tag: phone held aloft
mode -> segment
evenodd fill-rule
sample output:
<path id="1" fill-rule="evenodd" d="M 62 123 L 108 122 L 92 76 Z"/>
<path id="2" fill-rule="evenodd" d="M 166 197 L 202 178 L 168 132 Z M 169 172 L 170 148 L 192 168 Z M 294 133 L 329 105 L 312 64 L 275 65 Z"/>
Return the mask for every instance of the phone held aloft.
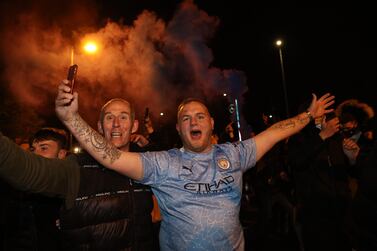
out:
<path id="1" fill-rule="evenodd" d="M 69 81 L 70 89 L 71 87 L 70 93 L 72 94 L 74 89 L 75 81 L 77 73 L 78 67 L 78 65 L 74 64 L 75 65 L 71 65 L 69 68 L 67 76 L 67 80 Z"/>

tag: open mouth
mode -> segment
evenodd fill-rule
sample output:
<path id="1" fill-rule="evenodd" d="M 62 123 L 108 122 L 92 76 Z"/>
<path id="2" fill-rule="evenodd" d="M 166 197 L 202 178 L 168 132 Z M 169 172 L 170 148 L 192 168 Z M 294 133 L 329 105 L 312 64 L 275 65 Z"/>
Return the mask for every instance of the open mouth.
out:
<path id="1" fill-rule="evenodd" d="M 111 135 L 112 138 L 118 138 L 122 136 L 123 135 L 119 132 L 112 132 Z"/>
<path id="2" fill-rule="evenodd" d="M 190 132 L 191 138 L 195 139 L 199 139 L 201 137 L 202 133 L 200 130 L 193 130 Z"/>

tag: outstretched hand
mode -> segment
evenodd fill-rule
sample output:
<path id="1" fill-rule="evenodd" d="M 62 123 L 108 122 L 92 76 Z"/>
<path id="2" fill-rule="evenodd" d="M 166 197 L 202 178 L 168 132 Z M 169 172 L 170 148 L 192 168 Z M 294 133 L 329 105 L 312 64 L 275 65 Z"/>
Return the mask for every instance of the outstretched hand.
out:
<path id="1" fill-rule="evenodd" d="M 335 96 L 333 96 L 329 93 L 327 93 L 318 99 L 317 100 L 317 96 L 314 94 L 312 94 L 313 98 L 308 110 L 314 118 L 317 118 L 322 116 L 333 111 L 335 109 L 329 109 L 330 106 L 335 102 L 334 100 Z"/>
<path id="2" fill-rule="evenodd" d="M 68 84 L 68 80 L 63 80 L 58 87 L 58 92 L 57 96 L 55 100 L 55 110 L 58 117 L 62 122 L 69 121 L 78 111 L 78 95 L 76 91 L 73 95 L 70 92 L 70 87 L 66 84 Z"/>

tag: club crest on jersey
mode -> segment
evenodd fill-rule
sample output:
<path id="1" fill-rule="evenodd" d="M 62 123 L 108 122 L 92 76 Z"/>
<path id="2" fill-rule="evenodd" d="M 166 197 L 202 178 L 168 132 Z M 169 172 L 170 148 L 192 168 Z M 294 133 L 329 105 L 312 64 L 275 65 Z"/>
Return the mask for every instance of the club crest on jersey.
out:
<path id="1" fill-rule="evenodd" d="M 229 169 L 230 165 L 230 163 L 227 159 L 223 158 L 217 160 L 217 164 L 220 169 L 225 170 Z"/>

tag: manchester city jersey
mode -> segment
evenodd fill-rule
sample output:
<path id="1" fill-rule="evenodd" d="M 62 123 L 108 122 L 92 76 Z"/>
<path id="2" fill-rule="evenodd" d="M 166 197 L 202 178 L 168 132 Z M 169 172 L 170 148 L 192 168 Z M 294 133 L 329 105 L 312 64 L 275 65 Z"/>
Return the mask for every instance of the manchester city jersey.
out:
<path id="1" fill-rule="evenodd" d="M 150 185 L 157 199 L 162 215 L 162 221 L 160 231 L 160 242 L 161 250 L 240 250 L 244 250 L 244 241 L 242 229 L 239 219 L 240 204 L 242 189 L 242 173 L 256 164 L 256 152 L 254 138 L 242 142 L 214 145 L 209 153 L 198 154 L 179 149 L 174 149 L 167 151 L 142 153 L 142 158 L 144 170 L 144 177 L 141 183 Z"/>

